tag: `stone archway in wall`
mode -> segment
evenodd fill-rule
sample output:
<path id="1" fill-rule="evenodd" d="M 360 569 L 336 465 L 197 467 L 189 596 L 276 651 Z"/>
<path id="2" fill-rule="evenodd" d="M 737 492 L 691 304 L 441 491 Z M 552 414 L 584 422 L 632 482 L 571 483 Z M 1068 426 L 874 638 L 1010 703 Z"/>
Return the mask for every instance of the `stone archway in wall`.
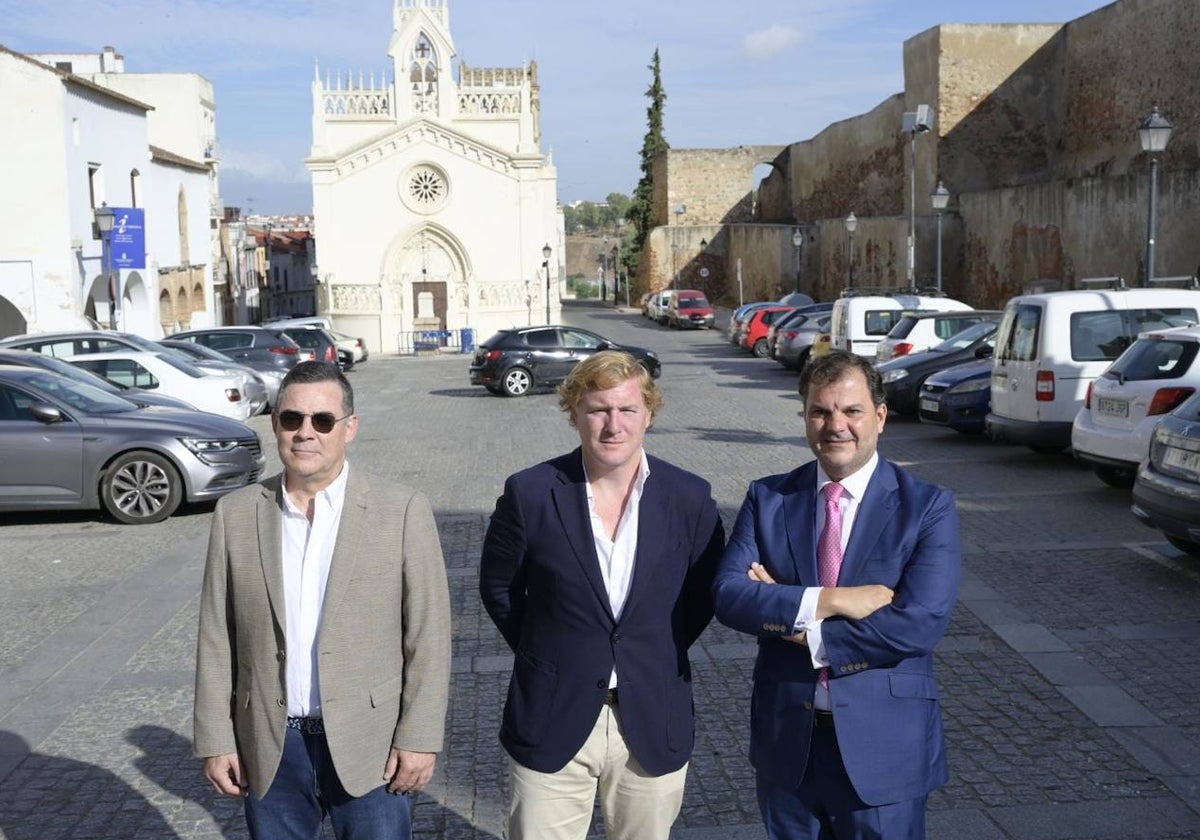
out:
<path id="1" fill-rule="evenodd" d="M 25 334 L 27 328 L 27 321 L 18 308 L 6 298 L 0 295 L 0 337 Z"/>
<path id="2" fill-rule="evenodd" d="M 444 228 L 430 223 L 399 235 L 389 250 L 383 275 L 381 302 L 384 335 L 389 334 L 388 323 L 394 324 L 394 331 L 409 331 L 415 329 L 460 329 L 471 324 L 471 269 L 465 252 L 457 238 Z"/>
<path id="3" fill-rule="evenodd" d="M 155 315 L 150 291 L 147 287 L 144 279 L 139 271 L 130 271 L 123 279 L 121 319 L 124 330 L 148 337 L 157 336 L 158 330 L 155 321 Z"/>
<path id="4" fill-rule="evenodd" d="M 93 278 L 86 294 L 84 305 L 84 315 L 104 328 L 110 327 L 110 316 L 112 312 L 112 303 L 110 298 L 108 285 L 104 274 L 99 274 Z"/>

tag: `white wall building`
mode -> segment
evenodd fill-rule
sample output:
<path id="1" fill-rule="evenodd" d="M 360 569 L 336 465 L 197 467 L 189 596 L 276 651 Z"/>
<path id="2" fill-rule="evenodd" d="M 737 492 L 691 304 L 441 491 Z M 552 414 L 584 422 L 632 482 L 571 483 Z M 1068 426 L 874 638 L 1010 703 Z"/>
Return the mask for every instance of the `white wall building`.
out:
<path id="1" fill-rule="evenodd" d="M 147 104 L 0 47 L 0 135 L 6 139 L 0 162 L 0 258 L 0 335 L 86 327 L 88 318 L 107 326 L 113 313 L 102 261 L 102 242 L 93 237 L 94 210 L 104 203 L 116 207 L 135 206 L 133 194 L 149 161 Z M 130 314 L 135 299 L 154 299 L 156 279 L 137 269 L 119 272 L 126 305 L 120 309 L 119 327 Z"/>
<path id="2" fill-rule="evenodd" d="M 390 80 L 362 75 L 313 81 L 313 147 L 307 165 L 312 172 L 320 314 L 330 314 L 339 330 L 367 338 L 373 351 L 396 351 L 401 334 L 416 330 L 473 328 L 480 339 L 501 327 L 545 322 L 558 320 L 562 231 L 555 168 L 541 149 L 539 90 L 536 63 L 517 68 L 470 68 L 460 61 L 454 78 L 455 49 L 450 31 L 449 0 L 393 0 L 394 29 L 388 49 Z M 542 255 L 546 244 L 553 248 L 548 262 Z"/>

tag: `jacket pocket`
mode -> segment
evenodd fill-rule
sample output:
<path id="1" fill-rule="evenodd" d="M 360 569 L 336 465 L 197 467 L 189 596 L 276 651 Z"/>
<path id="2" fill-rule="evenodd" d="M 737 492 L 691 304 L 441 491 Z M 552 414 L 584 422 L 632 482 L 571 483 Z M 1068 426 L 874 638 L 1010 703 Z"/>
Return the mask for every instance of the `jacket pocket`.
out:
<path id="1" fill-rule="evenodd" d="M 939 695 L 935 680 L 930 675 L 892 672 L 889 676 L 890 692 L 893 697 L 902 698 L 937 700 Z"/>
<path id="2" fill-rule="evenodd" d="M 372 688 L 369 693 L 372 707 L 376 708 L 389 703 L 401 695 L 403 686 L 403 676 L 396 676 Z"/>

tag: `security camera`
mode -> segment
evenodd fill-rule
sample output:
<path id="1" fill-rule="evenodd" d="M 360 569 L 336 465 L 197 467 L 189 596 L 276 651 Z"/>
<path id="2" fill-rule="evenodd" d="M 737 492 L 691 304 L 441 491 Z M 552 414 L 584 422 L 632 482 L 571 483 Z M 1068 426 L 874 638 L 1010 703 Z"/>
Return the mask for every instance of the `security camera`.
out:
<path id="1" fill-rule="evenodd" d="M 902 133 L 924 133 L 930 131 L 933 126 L 933 115 L 931 106 L 923 104 L 917 106 L 916 111 L 903 112 Z"/>

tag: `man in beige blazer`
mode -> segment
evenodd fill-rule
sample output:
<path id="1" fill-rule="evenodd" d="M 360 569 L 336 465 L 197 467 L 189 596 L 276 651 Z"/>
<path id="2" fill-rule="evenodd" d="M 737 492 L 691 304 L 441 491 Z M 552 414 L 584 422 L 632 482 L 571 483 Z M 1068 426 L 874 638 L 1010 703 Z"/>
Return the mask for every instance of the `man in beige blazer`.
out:
<path id="1" fill-rule="evenodd" d="M 284 473 L 221 498 L 213 517 L 200 608 L 194 723 L 195 753 L 205 759 L 205 774 L 221 794 L 244 797 L 247 825 L 254 840 L 319 835 L 327 814 L 338 837 L 399 840 L 411 837 L 411 793 L 427 784 L 442 746 L 450 667 L 450 616 L 447 580 L 432 510 L 424 495 L 351 468 L 345 455 L 358 427 L 351 386 L 335 365 L 303 361 L 283 380 L 272 421 Z"/>

